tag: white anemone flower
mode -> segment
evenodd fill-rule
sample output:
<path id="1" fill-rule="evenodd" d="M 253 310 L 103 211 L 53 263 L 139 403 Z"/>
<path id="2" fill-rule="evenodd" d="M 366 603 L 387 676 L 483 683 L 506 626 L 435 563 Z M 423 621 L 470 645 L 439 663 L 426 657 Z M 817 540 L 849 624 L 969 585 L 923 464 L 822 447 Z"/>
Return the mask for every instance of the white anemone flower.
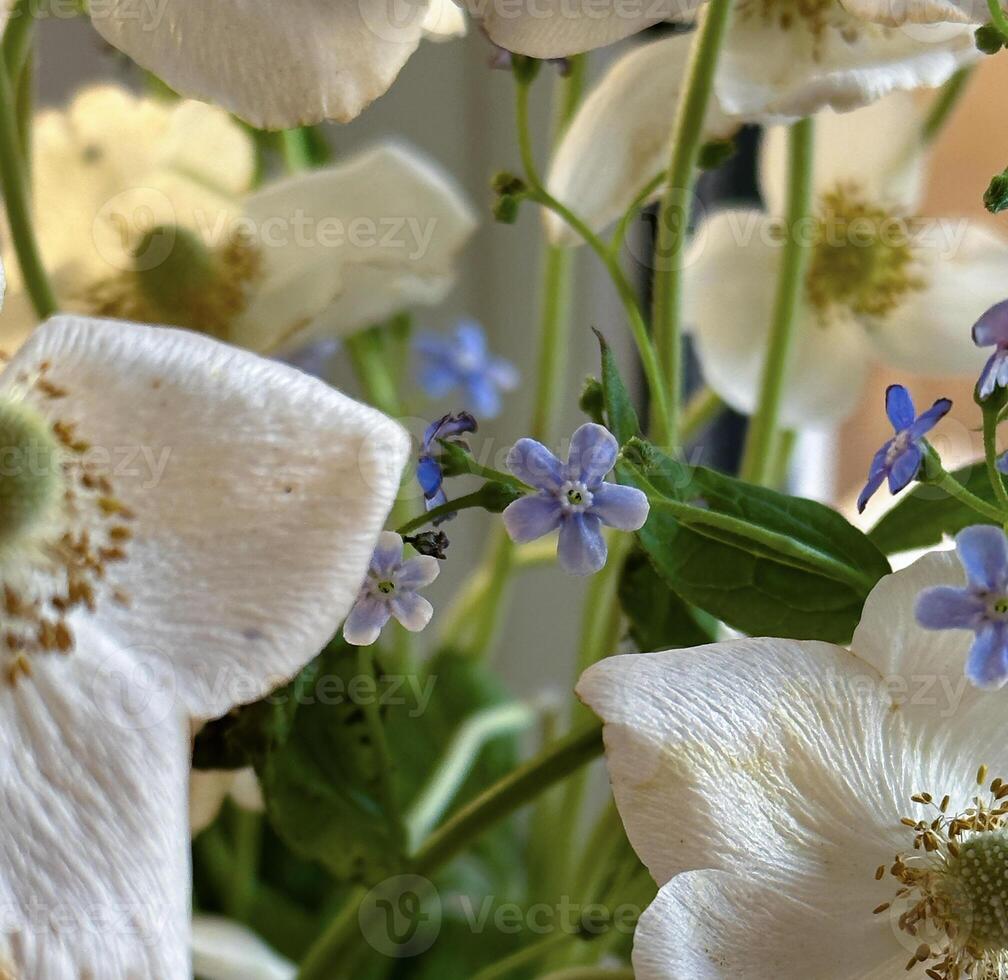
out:
<path id="1" fill-rule="evenodd" d="M 6 829 L 0 840 L 0 974 L 61 980 L 95 977 L 189 978 L 190 871 L 187 801 L 192 727 L 264 696 L 295 674 L 323 647 L 355 600 L 409 453 L 409 437 L 397 423 L 292 368 L 189 332 L 63 315 L 43 323 L 0 373 L 0 594 L 3 598 L 0 734 L 5 766 L 0 795 Z"/>
<path id="2" fill-rule="evenodd" d="M 40 112 L 34 127 L 33 169 L 36 235 L 62 308 L 83 314 L 190 327 L 262 352 L 361 329 L 413 305 L 439 302 L 453 285 L 455 259 L 476 225 L 472 209 L 452 179 L 413 151 L 394 144 L 382 144 L 330 167 L 286 178 L 252 191 L 255 160 L 251 137 L 222 110 L 196 102 L 167 103 L 135 96 L 116 86 L 100 86 L 80 92 L 66 110 Z M 10 255 L 6 258 L 13 279 L 0 344 L 10 349 L 27 335 L 35 323 Z"/>
<path id="3" fill-rule="evenodd" d="M 1003 295 L 1008 268 L 1008 245 L 1001 237 L 966 219 L 934 219 L 917 216 L 923 162 L 917 143 L 921 118 L 910 95 L 898 94 L 852 114 L 823 113 L 816 119 L 813 220 L 797 230 L 812 244 L 789 378 L 783 394 L 781 422 L 791 428 L 826 427 L 837 423 L 853 411 L 873 362 L 927 376 L 978 375 L 985 357 L 970 340 L 971 323 Z M 761 154 L 760 177 L 768 214 L 755 211 L 722 211 L 700 223 L 687 260 L 685 314 L 708 384 L 739 412 L 753 412 L 758 396 L 780 261 L 786 178 L 786 132 L 779 128 L 769 133 Z"/>
<path id="4" fill-rule="evenodd" d="M 212 4 L 191 0 L 107 0 L 88 5 L 92 23 L 103 38 L 186 97 L 214 102 L 259 128 L 275 129 L 315 123 L 328 119 L 349 122 L 374 100 L 386 92 L 425 36 L 443 40 L 466 32 L 464 19 L 450 0 L 420 0 L 405 4 L 390 4 L 383 0 L 332 3 L 327 0 L 285 0 L 280 11 L 268 0 L 216 0 Z"/>
<path id="5" fill-rule="evenodd" d="M 255 933 L 243 926 L 230 920 L 214 916 L 198 915 L 193 918 L 192 935 L 193 967 L 195 976 L 202 980 L 294 980 L 297 973 L 296 966 L 276 953 Z"/>
<path id="6" fill-rule="evenodd" d="M 637 924 L 633 958 L 637 980 L 896 980 L 900 977 L 986 980 L 1008 976 L 1008 932 L 1004 918 L 1008 832 L 1003 826 L 1008 760 L 1004 737 L 1004 696 L 969 686 L 963 672 L 972 636 L 959 631 L 927 632 L 915 624 L 914 607 L 918 592 L 931 585 L 962 585 L 962 570 L 955 555 L 931 554 L 909 568 L 882 579 L 868 599 L 849 651 L 828 643 L 767 638 L 738 639 L 693 649 L 610 658 L 587 670 L 577 691 L 605 722 L 606 759 L 616 800 L 629 839 L 659 885 L 659 894 Z"/>

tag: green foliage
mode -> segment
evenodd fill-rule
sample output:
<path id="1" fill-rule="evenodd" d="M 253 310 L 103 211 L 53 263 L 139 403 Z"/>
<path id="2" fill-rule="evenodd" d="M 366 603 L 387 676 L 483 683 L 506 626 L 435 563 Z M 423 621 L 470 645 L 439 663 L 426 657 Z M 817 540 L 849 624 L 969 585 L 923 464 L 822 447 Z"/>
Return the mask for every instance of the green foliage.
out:
<path id="1" fill-rule="evenodd" d="M 988 187 L 983 196 L 983 203 L 988 211 L 995 214 L 1008 208 L 1008 170 L 994 176 L 991 180 Z"/>
<path id="2" fill-rule="evenodd" d="M 621 445 L 640 433 L 640 423 L 631 398 L 622 380 L 613 354 L 602 334 L 595 330 L 601 351 L 602 377 L 601 383 L 608 427 Z"/>
<path id="3" fill-rule="evenodd" d="M 637 537 L 668 586 L 683 599 L 748 634 L 847 642 L 857 624 L 865 598 L 878 579 L 891 570 L 884 556 L 870 540 L 829 507 L 733 479 L 702 467 L 691 467 L 665 456 L 651 445 L 636 438 L 627 445 L 617 471 L 620 481 L 643 489 L 651 500 L 651 515 Z"/>
<path id="4" fill-rule="evenodd" d="M 590 376 L 585 379 L 579 401 L 579 409 L 594 422 L 601 425 L 606 425 L 604 396 L 602 386 L 598 379 Z"/>
<path id="5" fill-rule="evenodd" d="M 524 180 L 506 171 L 496 174 L 491 183 L 491 187 L 494 195 L 492 207 L 492 212 L 496 221 L 506 224 L 516 223 L 521 204 L 529 196 L 529 189 Z"/>
<path id="6" fill-rule="evenodd" d="M 990 55 L 998 53 L 1005 45 L 1005 38 L 995 26 L 991 23 L 987 23 L 978 28 L 975 33 L 975 41 L 977 49 L 985 54 Z"/>
<path id="7" fill-rule="evenodd" d="M 716 169 L 725 163 L 735 155 L 737 148 L 734 138 L 724 140 L 713 140 L 703 144 L 699 149 L 698 166 L 702 169 L 707 170 Z"/>

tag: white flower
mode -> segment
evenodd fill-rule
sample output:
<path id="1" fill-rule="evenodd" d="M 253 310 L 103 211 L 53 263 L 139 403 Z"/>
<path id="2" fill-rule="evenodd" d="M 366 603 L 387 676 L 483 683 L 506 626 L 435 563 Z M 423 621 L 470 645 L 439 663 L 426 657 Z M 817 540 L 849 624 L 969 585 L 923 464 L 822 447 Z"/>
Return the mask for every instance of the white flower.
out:
<path id="1" fill-rule="evenodd" d="M 90 6 L 93 25 L 105 39 L 182 95 L 215 102 L 261 129 L 287 128 L 332 119 L 347 123 L 387 90 L 425 35 L 453 36 L 465 31 L 458 14 L 449 9 L 450 0 L 421 0 L 406 4 L 390 4 L 383 0 L 330 1 L 326 0 L 285 0 L 280 10 L 269 0 L 163 0 L 157 3 L 138 3 L 133 0 L 114 0 Z"/>
<path id="2" fill-rule="evenodd" d="M 202 980 L 294 980 L 298 969 L 274 951 L 254 933 L 235 922 L 214 916 L 200 915 L 194 917 L 192 931 L 193 971 Z"/>
<path id="3" fill-rule="evenodd" d="M 633 962 L 638 980 L 891 980 L 920 977 L 1002 978 L 1008 941 L 1003 916 L 1005 830 L 977 830 L 978 818 L 966 817 L 959 845 L 985 859 L 999 852 L 988 879 L 972 878 L 969 863 L 956 861 L 945 842 L 952 818 L 992 795 L 976 785 L 979 768 L 990 766 L 990 779 L 1008 771 L 1003 697 L 969 686 L 962 672 L 972 636 L 924 631 L 913 620 L 919 590 L 937 584 L 962 584 L 962 570 L 953 554 L 934 554 L 880 582 L 869 597 L 850 651 L 829 644 L 773 639 L 739 639 L 689 650 L 608 658 L 581 678 L 577 692 L 605 721 L 606 757 L 615 796 L 630 841 L 661 888 L 638 923 Z M 899 919 L 925 897 L 936 897 L 935 915 L 912 934 Z M 941 967 L 940 952 L 947 944 L 962 973 Z M 915 849 L 914 838 L 926 832 L 937 850 Z M 986 950 L 977 964 L 963 948 L 972 941 Z M 907 965 L 920 949 L 926 962 Z"/>
<path id="4" fill-rule="evenodd" d="M 454 260 L 476 225 L 472 210 L 450 178 L 414 152 L 395 145 L 382 145 L 331 167 L 282 180 L 253 192 L 254 154 L 250 136 L 221 110 L 195 102 L 165 103 L 138 98 L 117 87 L 103 86 L 82 91 L 66 111 L 40 112 L 34 130 L 33 170 L 36 230 L 43 258 L 63 308 L 86 314 L 193 327 L 257 351 L 298 344 L 318 336 L 350 332 L 386 318 L 408 306 L 439 301 L 452 286 Z M 34 326 L 30 305 L 18 279 L 14 277 L 0 345 L 16 346 Z"/>
<path id="5" fill-rule="evenodd" d="M 216 819 L 226 799 L 230 798 L 235 804 L 245 810 L 255 813 L 264 811 L 264 802 L 260 785 L 254 770 L 250 767 L 237 770 L 192 770 L 189 782 L 189 819 L 190 831 L 194 835 L 209 827 Z"/>
<path id="6" fill-rule="evenodd" d="M 969 329 L 977 317 L 1002 296 L 1008 268 L 1008 247 L 1000 237 L 965 219 L 926 219 L 917 216 L 922 161 L 917 147 L 920 117 L 910 96 L 901 93 L 847 116 L 825 112 L 817 118 L 814 163 L 814 221 L 797 232 L 809 236 L 812 247 L 790 373 L 782 401 L 782 424 L 793 429 L 834 424 L 854 410 L 873 361 L 921 374 L 975 376 L 985 357 L 972 343 Z M 738 411 L 752 412 L 758 395 L 781 253 L 779 220 L 784 208 L 786 171 L 784 130 L 770 131 L 762 152 L 760 176 L 769 215 L 753 211 L 722 211 L 700 224 L 688 260 L 685 318 L 693 332 L 707 383 Z"/>
<path id="7" fill-rule="evenodd" d="M 62 315 L 42 325 L 0 373 L 0 427 L 4 466 L 0 471 L 0 594 L 3 602 L 0 743 L 6 761 L 0 795 L 6 830 L 0 838 L 0 962 L 15 976 L 76 980 L 81 977 L 188 978 L 189 889 L 187 796 L 191 727 L 263 696 L 297 672 L 328 640 L 355 599 L 410 450 L 408 436 L 396 423 L 293 369 L 192 333 Z"/>

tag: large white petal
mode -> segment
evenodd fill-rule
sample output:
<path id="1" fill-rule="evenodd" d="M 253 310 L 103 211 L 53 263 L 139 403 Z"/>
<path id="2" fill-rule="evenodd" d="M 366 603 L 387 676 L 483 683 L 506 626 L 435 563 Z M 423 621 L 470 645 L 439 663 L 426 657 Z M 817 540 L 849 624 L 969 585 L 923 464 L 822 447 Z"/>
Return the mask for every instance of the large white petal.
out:
<path id="1" fill-rule="evenodd" d="M 463 36 L 467 33 L 467 22 L 462 7 L 451 0 L 431 0 L 423 24 L 424 35 L 432 41 L 445 41 L 456 37 Z"/>
<path id="2" fill-rule="evenodd" d="M 782 250 L 772 233 L 771 221 L 757 212 L 737 211 L 719 213 L 698 228 L 686 271 L 685 320 L 692 332 L 706 382 L 731 406 L 744 413 L 752 413 L 758 398 Z M 783 394 L 781 420 L 784 426 L 797 429 L 831 424 L 849 415 L 858 403 L 867 367 L 868 350 L 860 329 L 852 320 L 836 318 L 824 326 L 811 310 L 805 309 L 797 328 L 790 372 Z"/>
<path id="3" fill-rule="evenodd" d="M 783 30 L 777 21 L 764 18 L 763 7 L 756 3 L 731 23 L 714 85 L 724 111 L 766 121 L 789 121 L 827 108 L 844 112 L 870 103 L 893 91 L 939 86 L 959 68 L 978 59 L 971 28 L 951 25 L 922 26 L 898 31 L 862 22 L 844 12 L 838 4 L 824 14 L 826 22 L 819 31 L 810 30 L 802 18 L 795 16 L 791 28 Z"/>
<path id="4" fill-rule="evenodd" d="M 915 254 L 924 288 L 908 293 L 904 301 L 888 315 L 874 323 L 869 333 L 882 359 L 898 369 L 935 376 L 961 375 L 976 378 L 991 351 L 977 348 L 971 341 L 971 327 L 983 312 L 1004 297 L 1008 271 L 1008 242 L 1000 235 L 963 217 L 942 219 L 921 219 L 922 227 L 914 236 Z"/>
<path id="5" fill-rule="evenodd" d="M 566 204 L 594 230 L 599 231 L 624 214 L 648 182 L 667 167 L 675 110 L 693 38 L 689 35 L 679 35 L 641 45 L 617 60 L 581 105 L 554 154 L 547 180 L 549 192 Z M 739 122 L 726 116 L 712 98 L 705 117 L 704 139 L 727 138 L 738 128 Z M 571 245 L 582 242 L 552 211 L 545 216 L 550 239 Z"/>
<path id="6" fill-rule="evenodd" d="M 840 0 L 850 13 L 859 18 L 887 25 L 953 23 L 983 24 L 989 20 L 989 10 L 985 0 Z"/>
<path id="7" fill-rule="evenodd" d="M 16 685 L 0 685 L 0 746 L 5 760 L 0 792 L 5 831 L 0 837 L 0 973 L 32 980 L 80 980 L 83 976 L 179 980 L 189 977 L 189 856 L 185 799 L 189 749 L 188 726 L 173 703 L 146 701 L 146 692 L 133 686 L 134 666 L 130 651 L 118 647 L 92 623 L 81 622 L 74 654 L 32 657 L 32 676 L 22 677 Z"/>
<path id="8" fill-rule="evenodd" d="M 237 923 L 218 917 L 202 915 L 194 917 L 192 931 L 193 966 L 195 974 L 202 980 L 293 980 L 298 970 L 294 965 L 281 957 L 253 932 Z"/>
<path id="9" fill-rule="evenodd" d="M 245 211 L 258 238 L 264 261 L 264 278 L 231 337 L 244 346 L 260 350 L 297 345 L 329 333 L 350 333 L 411 306 L 439 300 L 451 281 L 456 257 L 476 226 L 473 211 L 454 181 L 438 167 L 408 148 L 388 143 L 358 155 L 337 166 L 293 177 L 270 186 L 249 198 Z"/>
<path id="10" fill-rule="evenodd" d="M 387 90 L 421 38 L 428 3 L 389 4 L 382 0 L 348 2 L 325 0 L 285 0 L 281 10 L 266 0 L 217 0 L 213 3 L 167 0 L 154 4 L 138 4 L 133 0 L 110 0 L 91 9 L 92 22 L 103 37 L 183 95 L 215 102 L 260 128 L 283 128 L 333 119 L 346 123 Z"/>
<path id="11" fill-rule="evenodd" d="M 474 18 L 479 20 L 492 41 L 507 50 L 537 58 L 564 57 L 614 43 L 666 20 L 681 21 L 690 19 L 700 4 L 699 0 L 515 0 L 502 4 L 494 0 L 465 0 L 466 7 Z"/>
<path id="12" fill-rule="evenodd" d="M 52 381 L 69 392 L 57 403 L 92 446 L 108 452 L 115 493 L 137 514 L 128 559 L 109 571 L 110 582 L 131 596 L 128 609 L 110 601 L 100 603 L 94 617 L 108 636 L 136 657 L 139 671 L 168 667 L 169 693 L 197 718 L 209 718 L 264 695 L 303 666 L 328 640 L 354 600 L 394 497 L 409 450 L 409 437 L 397 423 L 289 367 L 187 332 L 67 316 L 51 319 L 22 347 L 0 379 L 0 389 L 16 385 L 18 374 L 50 361 Z"/>
<path id="13" fill-rule="evenodd" d="M 833 191 L 841 184 L 854 185 L 867 201 L 900 213 L 915 213 L 920 200 L 924 175 L 924 158 L 920 145 L 923 117 L 919 101 L 907 92 L 896 92 L 870 105 L 850 113 L 822 112 L 815 119 L 813 163 L 813 186 L 817 194 Z M 772 215 L 785 214 L 788 179 L 788 127 L 778 126 L 768 130 L 761 145 L 759 167 L 760 187 L 766 207 Z"/>

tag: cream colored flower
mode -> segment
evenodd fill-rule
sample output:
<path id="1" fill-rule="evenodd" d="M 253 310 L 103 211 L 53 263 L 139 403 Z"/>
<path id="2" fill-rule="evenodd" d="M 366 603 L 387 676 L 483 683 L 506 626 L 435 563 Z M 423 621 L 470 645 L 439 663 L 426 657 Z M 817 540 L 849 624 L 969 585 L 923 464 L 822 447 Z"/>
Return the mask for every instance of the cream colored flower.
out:
<path id="1" fill-rule="evenodd" d="M 293 964 L 279 956 L 254 933 L 237 923 L 218 917 L 199 915 L 194 917 L 192 941 L 194 974 L 201 980 L 294 980 L 298 970 Z"/>
<path id="2" fill-rule="evenodd" d="M 962 672 L 972 635 L 922 630 L 913 619 L 917 596 L 926 586 L 962 584 L 962 571 L 954 554 L 934 554 L 879 582 L 869 598 L 849 651 L 829 644 L 764 638 L 735 640 L 687 650 L 609 658 L 587 671 L 577 691 L 605 722 L 606 758 L 614 793 L 630 841 L 661 888 L 638 924 L 633 957 L 637 980 L 876 980 L 1003 977 L 1008 948 L 1003 912 L 1005 830 L 978 813 L 977 797 L 989 811 L 999 809 L 1008 756 L 1004 741 L 1004 697 L 969 686 Z M 974 861 L 987 873 L 973 874 Z"/>
<path id="3" fill-rule="evenodd" d="M 0 961 L 13 976 L 68 980 L 90 977 L 189 978 L 189 883 L 187 798 L 192 726 L 264 696 L 300 670 L 331 637 L 356 596 L 409 454 L 409 437 L 396 423 L 296 370 L 189 332 L 62 315 L 39 328 L 0 373 L 0 588 L 5 610 L 0 630 L 0 744 L 6 761 L 0 796 L 6 830 L 0 838 Z"/>
<path id="4" fill-rule="evenodd" d="M 117 87 L 103 86 L 81 92 L 67 110 L 40 113 L 34 131 L 34 192 L 36 228 L 43 258 L 63 308 L 85 314 L 187 326 L 260 351 L 360 329 L 412 305 L 439 301 L 453 284 L 454 260 L 475 226 L 473 213 L 451 178 L 406 148 L 386 143 L 333 166 L 282 180 L 253 191 L 254 154 L 250 137 L 221 110 L 196 102 L 165 103 L 136 97 Z M 0 345 L 15 348 L 35 324 L 11 257 L 12 288 Z"/>
<path id="5" fill-rule="evenodd" d="M 264 803 L 261 788 L 253 768 L 246 768 L 238 770 L 192 770 L 189 782 L 189 821 L 191 833 L 195 835 L 210 826 L 216 819 L 225 801 L 229 799 L 242 809 L 255 813 L 264 811 Z"/>

